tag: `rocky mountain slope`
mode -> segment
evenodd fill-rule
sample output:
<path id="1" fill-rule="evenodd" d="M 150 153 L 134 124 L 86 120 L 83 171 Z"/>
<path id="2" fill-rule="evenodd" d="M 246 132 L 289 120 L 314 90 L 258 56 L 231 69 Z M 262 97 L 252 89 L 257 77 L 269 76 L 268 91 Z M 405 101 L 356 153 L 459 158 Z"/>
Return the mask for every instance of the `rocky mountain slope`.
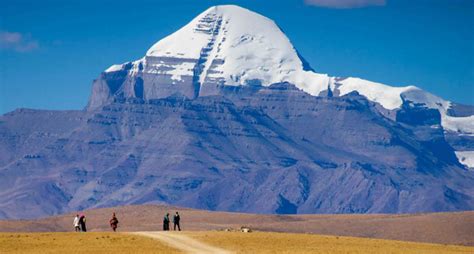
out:
<path id="1" fill-rule="evenodd" d="M 82 111 L 49 111 L 21 109 L 0 116 L 0 218 L 32 218 L 77 210 L 126 204 L 162 203 L 213 210 L 287 214 L 302 213 L 397 213 L 472 210 L 474 206 L 474 171 L 471 172 L 474 147 L 474 107 L 449 102 L 415 87 L 393 87 L 356 78 L 340 78 L 316 73 L 295 50 L 288 39 L 272 21 L 260 15 L 236 6 L 215 6 L 205 11 L 180 30 L 153 45 L 142 59 L 110 67 L 94 81 L 91 96 L 86 109 Z"/>

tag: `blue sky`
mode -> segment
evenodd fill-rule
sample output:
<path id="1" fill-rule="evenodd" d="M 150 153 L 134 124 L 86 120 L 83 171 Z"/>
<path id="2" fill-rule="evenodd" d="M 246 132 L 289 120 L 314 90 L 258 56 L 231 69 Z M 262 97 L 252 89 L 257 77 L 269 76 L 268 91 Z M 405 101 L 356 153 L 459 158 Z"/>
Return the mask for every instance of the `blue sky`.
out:
<path id="1" fill-rule="evenodd" d="M 100 1 L 76 0 L 10 1 L 0 0 L 0 114 L 21 107 L 47 109 L 81 109 L 86 105 L 93 79 L 110 65 L 140 58 L 153 43 L 183 26 L 194 17 L 212 5 L 223 4 L 237 4 L 262 14 L 276 21 L 300 52 L 317 72 L 338 76 L 354 76 L 392 85 L 416 85 L 448 100 L 474 105 L 474 0 L 432 0 L 428 1 L 354 0 L 221 1 L 193 0 L 141 1 Z"/>

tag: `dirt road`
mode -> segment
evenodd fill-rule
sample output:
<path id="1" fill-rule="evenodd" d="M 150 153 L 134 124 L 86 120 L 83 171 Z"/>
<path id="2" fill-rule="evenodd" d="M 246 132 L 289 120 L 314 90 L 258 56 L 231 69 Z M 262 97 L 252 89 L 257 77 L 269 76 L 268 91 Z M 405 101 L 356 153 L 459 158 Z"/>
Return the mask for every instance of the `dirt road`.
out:
<path id="1" fill-rule="evenodd" d="M 181 234 L 178 232 L 135 232 L 131 234 L 134 234 L 144 236 L 156 239 L 162 241 L 170 246 L 180 250 L 187 253 L 204 254 L 229 254 L 233 252 L 222 249 L 215 247 L 209 245 Z"/>

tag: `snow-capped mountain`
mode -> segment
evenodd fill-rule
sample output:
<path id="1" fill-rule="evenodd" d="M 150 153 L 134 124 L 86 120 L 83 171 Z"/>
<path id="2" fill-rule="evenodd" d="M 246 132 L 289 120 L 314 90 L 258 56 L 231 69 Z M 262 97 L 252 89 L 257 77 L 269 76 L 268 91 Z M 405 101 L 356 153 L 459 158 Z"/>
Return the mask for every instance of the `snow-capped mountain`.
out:
<path id="1" fill-rule="evenodd" d="M 142 59 L 109 67 L 94 81 L 88 106 L 82 111 L 51 111 L 19 109 L 0 117 L 0 218 L 29 218 L 88 208 L 130 204 L 163 203 L 214 210 L 266 213 L 393 213 L 474 210 L 474 154 L 474 107 L 450 102 L 413 86 L 396 87 L 351 77 L 333 77 L 317 73 L 299 54 L 285 35 L 272 20 L 237 6 L 214 6 L 202 13 L 181 29 L 153 45 Z"/>
<path id="2" fill-rule="evenodd" d="M 446 131 L 458 132 L 474 137 L 474 115 L 458 117 L 448 115 L 451 103 L 414 86 L 396 87 L 352 77 L 345 78 L 331 77 L 326 74 L 316 73 L 298 53 L 286 36 L 273 21 L 259 14 L 235 5 L 224 5 L 209 8 L 179 30 L 154 44 L 146 53 L 145 57 L 136 61 L 110 66 L 94 84 L 88 108 L 93 109 L 105 104 L 117 96 L 140 98 L 146 100 L 164 98 L 178 92 L 189 98 L 217 94 L 216 86 L 268 86 L 275 83 L 288 82 L 310 95 L 316 96 L 330 89 L 332 93 L 341 96 L 356 91 L 370 100 L 378 103 L 386 109 L 391 110 L 400 109 L 405 101 L 429 108 L 437 109 L 441 115 L 441 124 Z M 470 167 L 474 167 L 472 155 L 474 151 L 458 151 L 460 162 Z"/>
<path id="3" fill-rule="evenodd" d="M 243 8 L 236 6 L 229 5 L 212 7 L 199 15 L 188 24 L 173 34 L 159 41 L 148 50 L 145 57 L 136 61 L 112 66 L 105 71 L 106 74 L 124 71 L 128 71 L 135 79 L 120 86 L 120 91 L 126 96 L 140 97 L 146 99 L 164 98 L 178 91 L 189 98 L 214 94 L 216 85 L 228 85 L 232 86 L 249 85 L 260 85 L 267 86 L 271 84 L 286 81 L 293 83 L 299 88 L 313 95 L 317 95 L 331 84 L 331 80 L 327 75 L 319 74 L 310 71 L 308 64 L 299 56 L 287 37 L 272 20 Z M 96 108 L 104 103 L 117 92 L 117 88 L 112 88 L 98 81 L 94 86 L 94 92 L 90 98 L 89 108 Z"/>

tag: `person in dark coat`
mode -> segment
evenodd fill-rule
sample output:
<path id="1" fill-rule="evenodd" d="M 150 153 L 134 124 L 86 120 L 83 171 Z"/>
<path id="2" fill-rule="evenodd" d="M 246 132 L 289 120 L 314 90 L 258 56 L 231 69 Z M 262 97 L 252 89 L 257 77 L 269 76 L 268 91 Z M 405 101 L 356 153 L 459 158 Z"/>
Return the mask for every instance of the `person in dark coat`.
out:
<path id="1" fill-rule="evenodd" d="M 165 231 L 169 231 L 169 225 L 170 221 L 169 217 L 169 213 L 166 213 L 166 214 L 163 219 L 163 230 Z"/>
<path id="2" fill-rule="evenodd" d="M 174 228 L 174 232 L 176 229 L 177 226 L 178 228 L 178 230 L 181 231 L 180 226 L 180 216 L 178 212 L 177 211 L 173 218 Z"/>
<path id="3" fill-rule="evenodd" d="M 109 222 L 111 227 L 112 228 L 115 233 L 118 226 L 119 221 L 118 220 L 115 213 L 113 213 L 112 217 Z"/>
<path id="4" fill-rule="evenodd" d="M 79 219 L 79 221 L 80 227 L 82 232 L 87 232 L 86 225 L 86 218 L 84 214 L 83 213 Z"/>

